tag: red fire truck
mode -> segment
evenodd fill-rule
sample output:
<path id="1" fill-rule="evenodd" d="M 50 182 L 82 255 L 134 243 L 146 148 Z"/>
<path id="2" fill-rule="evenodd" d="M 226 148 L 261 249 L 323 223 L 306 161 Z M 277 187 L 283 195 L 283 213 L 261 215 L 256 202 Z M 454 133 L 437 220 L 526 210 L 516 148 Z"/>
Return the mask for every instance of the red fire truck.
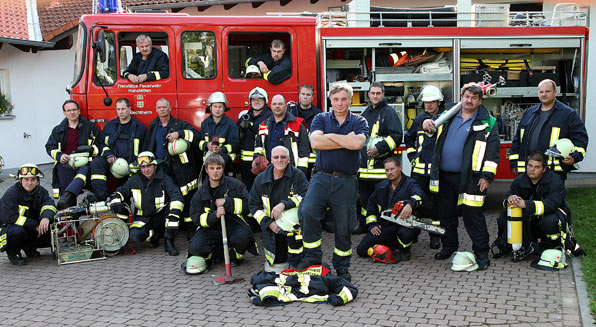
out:
<path id="1" fill-rule="evenodd" d="M 329 107 L 325 95 L 330 84 L 337 81 L 346 81 L 355 88 L 352 111 L 360 112 L 365 108 L 368 88 L 372 81 L 384 82 L 386 89 L 386 97 L 399 114 L 406 129 L 422 107 L 416 100 L 422 86 L 430 83 L 441 88 L 448 102 L 458 101 L 460 86 L 469 81 L 482 81 L 498 84 L 498 94 L 482 102 L 497 118 L 502 139 L 501 163 L 496 178 L 512 178 L 505 156 L 518 121 L 525 108 L 537 103 L 537 83 L 546 77 L 558 82 L 560 100 L 577 109 L 583 119 L 585 114 L 584 93 L 587 29 L 584 21 L 558 24 L 576 26 L 553 26 L 546 18 L 525 16 L 517 22 L 507 15 L 504 23 L 490 20 L 484 25 L 476 20 L 470 21 L 469 27 L 457 27 L 458 14 L 452 14 L 451 19 L 413 19 L 400 16 L 367 15 L 367 23 L 350 24 L 348 15 L 273 15 L 261 17 L 211 17 L 164 13 L 87 14 L 81 18 L 77 40 L 73 81 L 68 90 L 72 98 L 80 103 L 82 113 L 101 127 L 115 116 L 114 103 L 117 98 L 125 97 L 130 100 L 136 118 L 147 125 L 155 116 L 155 102 L 162 97 L 171 101 L 173 116 L 189 122 L 198 129 L 205 116 L 206 101 L 212 92 L 224 91 L 232 109 L 227 115 L 236 120 L 240 112 L 249 108 L 248 91 L 257 86 L 264 88 L 270 96 L 281 94 L 290 100 L 296 100 L 299 85 L 310 84 L 315 87 L 315 103 L 326 111 Z M 169 77 L 155 81 L 135 85 L 121 76 L 136 51 L 135 40 L 139 34 L 150 35 L 154 45 L 169 56 Z M 281 39 L 286 45 L 286 54 L 292 62 L 292 77 L 275 86 L 263 79 L 244 79 L 246 59 L 268 52 L 273 39 Z"/>

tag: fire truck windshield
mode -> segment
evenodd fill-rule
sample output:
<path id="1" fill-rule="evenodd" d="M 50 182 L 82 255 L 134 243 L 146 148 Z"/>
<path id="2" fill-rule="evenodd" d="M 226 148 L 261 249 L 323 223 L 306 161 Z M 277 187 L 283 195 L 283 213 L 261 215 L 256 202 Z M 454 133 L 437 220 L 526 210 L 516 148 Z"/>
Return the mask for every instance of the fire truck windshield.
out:
<path id="1" fill-rule="evenodd" d="M 83 71 L 86 49 L 85 50 L 86 38 L 86 29 L 83 23 L 79 24 L 79 28 L 76 41 L 74 66 L 72 83 L 68 89 L 71 89 L 80 81 Z"/>

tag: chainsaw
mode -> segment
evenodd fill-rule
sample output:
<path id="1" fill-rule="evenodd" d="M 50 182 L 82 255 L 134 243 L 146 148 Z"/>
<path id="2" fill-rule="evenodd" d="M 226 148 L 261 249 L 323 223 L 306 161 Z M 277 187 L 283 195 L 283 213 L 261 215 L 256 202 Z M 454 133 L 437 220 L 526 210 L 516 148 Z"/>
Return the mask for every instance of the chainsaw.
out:
<path id="1" fill-rule="evenodd" d="M 401 211 L 406 203 L 403 201 L 397 201 L 392 209 L 386 210 L 381 212 L 381 218 L 398 224 L 405 227 L 410 228 L 415 228 L 437 234 L 444 235 L 446 231 L 444 227 L 428 224 L 424 222 L 412 215 L 406 219 L 401 219 Z"/>

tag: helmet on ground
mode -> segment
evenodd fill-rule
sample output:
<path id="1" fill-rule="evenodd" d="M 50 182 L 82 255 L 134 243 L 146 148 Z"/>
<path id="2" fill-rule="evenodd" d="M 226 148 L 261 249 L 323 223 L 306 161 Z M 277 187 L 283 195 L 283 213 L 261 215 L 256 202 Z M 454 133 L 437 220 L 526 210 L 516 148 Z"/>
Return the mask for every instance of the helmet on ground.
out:
<path id="1" fill-rule="evenodd" d="M 545 153 L 546 155 L 557 158 L 563 158 L 570 155 L 571 153 L 575 151 L 575 147 L 571 140 L 567 139 L 568 138 L 564 138 L 556 141 L 554 143 Z"/>
<path id="2" fill-rule="evenodd" d="M 568 265 L 566 262 L 564 252 L 560 249 L 548 249 L 543 251 L 540 258 L 535 260 L 530 265 L 535 268 L 544 270 L 553 271 L 566 268 Z"/>
<path id="3" fill-rule="evenodd" d="M 152 152 L 148 151 L 142 151 L 137 157 L 137 164 L 140 168 L 142 166 L 155 164 L 156 165 L 158 164 L 154 154 Z"/>
<path id="4" fill-rule="evenodd" d="M 32 163 L 27 163 L 22 165 L 19 169 L 17 174 L 14 178 L 19 180 L 24 177 L 42 177 L 44 176 L 40 169 L 39 170 L 38 166 Z"/>
<path id="5" fill-rule="evenodd" d="M 81 152 L 83 153 L 73 153 L 69 155 L 69 159 L 68 163 L 73 169 L 77 169 L 86 165 L 89 163 L 89 153 L 85 152 Z"/>
<path id="6" fill-rule="evenodd" d="M 376 261 L 386 263 L 395 263 L 399 262 L 395 259 L 393 252 L 390 248 L 385 245 L 379 244 L 377 244 L 367 250 L 367 254 Z"/>
<path id="7" fill-rule="evenodd" d="M 207 272 L 208 268 L 206 262 L 204 258 L 200 256 L 190 256 L 186 261 L 185 269 L 185 273 L 189 275 L 194 275 L 201 274 Z"/>
<path id="8" fill-rule="evenodd" d="M 171 156 L 175 156 L 183 153 L 188 150 L 189 146 L 189 143 L 185 140 L 179 138 L 171 142 L 168 142 L 167 148 L 168 152 Z"/>
<path id="9" fill-rule="evenodd" d="M 443 95 L 438 87 L 437 87 L 433 85 L 426 85 L 423 89 L 421 93 L 420 92 L 419 100 L 423 102 L 438 101 L 443 101 Z"/>
<path id="10" fill-rule="evenodd" d="M 275 221 L 280 228 L 287 232 L 294 232 L 300 229 L 300 225 L 298 217 L 298 208 L 292 208 L 282 212 L 279 218 Z"/>
<path id="11" fill-rule="evenodd" d="M 128 162 L 123 158 L 117 158 L 112 164 L 110 168 L 110 170 L 113 176 L 117 178 L 123 178 L 129 175 L 131 171 Z"/>
<path id="12" fill-rule="evenodd" d="M 452 262 L 451 270 L 456 271 L 468 271 L 468 272 L 476 270 L 478 267 L 474 254 L 469 252 L 455 252 L 451 258 L 451 264 Z"/>
<path id="13" fill-rule="evenodd" d="M 206 110 L 208 113 L 211 112 L 210 108 L 213 103 L 223 103 L 225 108 L 224 112 L 225 111 L 229 111 L 230 109 L 228 106 L 227 98 L 223 92 L 214 92 L 209 96 L 207 105 L 208 105 Z"/>
<path id="14" fill-rule="evenodd" d="M 256 78 L 254 74 L 258 75 L 259 78 L 261 75 L 260 69 L 255 65 L 249 65 L 246 70 L 245 74 L 245 78 L 247 77 L 252 78 Z"/>
<path id="15" fill-rule="evenodd" d="M 263 89 L 259 87 L 254 87 L 249 93 L 249 100 L 253 99 L 254 98 L 263 98 L 265 99 L 265 103 L 268 104 L 268 97 L 267 92 Z"/>

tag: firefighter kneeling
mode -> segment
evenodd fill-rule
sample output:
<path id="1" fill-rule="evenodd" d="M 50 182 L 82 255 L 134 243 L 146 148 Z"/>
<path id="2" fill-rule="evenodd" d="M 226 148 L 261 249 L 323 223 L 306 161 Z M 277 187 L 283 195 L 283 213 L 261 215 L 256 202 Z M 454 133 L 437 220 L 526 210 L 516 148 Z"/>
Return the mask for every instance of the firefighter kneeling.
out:
<path id="1" fill-rule="evenodd" d="M 122 202 L 132 197 L 136 210 L 130 229 L 129 242 L 134 243 L 149 241 L 152 247 L 156 248 L 159 244 L 159 238 L 163 235 L 166 240 L 164 244 L 165 251 L 174 256 L 180 254 L 174 245 L 174 240 L 184 206 L 183 197 L 179 189 L 159 165 L 152 152 L 144 151 L 137 158 L 137 164 L 140 168 L 140 172 L 130 177 L 127 182 L 116 190 L 109 198 L 109 204 L 112 210 L 116 213 L 122 212 L 123 206 Z"/>
<path id="2" fill-rule="evenodd" d="M 421 206 L 425 197 L 424 192 L 414 180 L 402 173 L 400 159 L 396 157 L 390 157 L 384 160 L 384 167 L 387 178 L 378 184 L 368 201 L 366 222 L 369 231 L 359 244 L 356 252 L 361 256 L 371 255 L 375 260 L 388 263 L 410 260 L 411 256 L 410 246 L 418 237 L 420 230 L 412 228 L 408 228 L 395 223 L 384 220 L 380 218 L 381 211 L 393 208 L 396 202 L 403 201 L 404 205 L 400 216 L 404 219 L 409 218 L 413 210 Z M 398 249 L 392 256 L 386 249 L 375 245 L 384 245 L 392 249 Z"/>
<path id="3" fill-rule="evenodd" d="M 522 208 L 522 229 L 523 235 L 520 249 L 514 251 L 513 261 L 521 261 L 531 254 L 539 254 L 544 250 L 562 246 L 579 256 L 583 252 L 569 233 L 569 227 L 571 223 L 570 209 L 567 207 L 565 199 L 566 193 L 562 179 L 555 173 L 547 168 L 547 158 L 543 153 L 535 152 L 528 156 L 526 167 L 526 172 L 520 175 L 514 180 L 508 193 L 504 205 L 509 207 L 511 212 L 517 208 Z M 507 235 L 520 230 L 508 232 L 507 211 L 503 211 L 498 219 L 498 237 L 493 244 L 493 257 L 498 258 L 512 251 L 511 245 L 507 244 Z"/>
<path id="4" fill-rule="evenodd" d="M 197 229 L 189 244 L 188 250 L 187 273 L 194 273 L 188 269 L 189 264 L 203 261 L 193 256 L 203 257 L 207 264 L 197 272 L 204 273 L 213 263 L 214 257 L 218 259 L 223 256 L 222 248 L 223 240 L 220 219 L 226 219 L 227 238 L 230 246 L 230 256 L 232 266 L 242 263 L 245 257 L 245 252 L 248 251 L 256 255 L 258 254 L 255 241 L 250 227 L 244 218 L 248 215 L 248 192 L 243 183 L 232 177 L 224 175 L 225 160 L 218 154 L 211 154 L 205 158 L 205 168 L 208 175 L 191 200 L 190 215 Z"/>

